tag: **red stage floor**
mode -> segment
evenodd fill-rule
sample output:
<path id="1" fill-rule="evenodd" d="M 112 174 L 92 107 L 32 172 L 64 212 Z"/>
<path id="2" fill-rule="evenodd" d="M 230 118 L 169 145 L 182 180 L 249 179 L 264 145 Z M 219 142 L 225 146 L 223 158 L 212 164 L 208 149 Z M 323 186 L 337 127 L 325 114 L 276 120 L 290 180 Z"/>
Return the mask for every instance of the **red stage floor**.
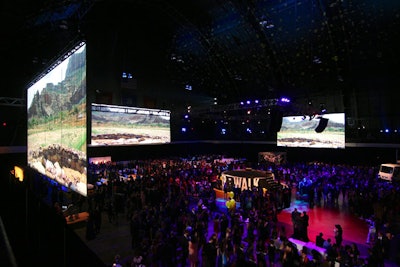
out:
<path id="1" fill-rule="evenodd" d="M 296 190 L 293 188 L 292 195 L 292 199 L 290 207 L 279 212 L 278 217 L 278 223 L 279 227 L 284 226 L 288 237 L 290 237 L 293 233 L 293 226 L 291 220 L 291 212 L 296 208 L 301 212 L 306 211 L 309 216 L 308 238 L 310 242 L 315 242 L 316 236 L 322 231 L 324 239 L 331 238 L 333 244 L 335 243 L 334 232 L 334 228 L 336 224 L 340 224 L 343 229 L 343 245 L 355 243 L 360 251 L 362 258 L 367 258 L 369 245 L 366 242 L 369 226 L 366 221 L 349 212 L 343 201 L 342 195 L 340 195 L 338 204 L 333 206 L 321 204 L 321 206 L 315 205 L 310 209 L 307 201 L 296 197 Z M 219 198 L 217 202 L 220 208 L 223 208 L 225 201 L 224 199 Z M 384 264 L 387 267 L 396 265 L 388 262 Z"/>
<path id="2" fill-rule="evenodd" d="M 314 206 L 313 208 L 309 208 L 307 202 L 300 200 L 293 199 L 290 208 L 281 211 L 278 216 L 278 221 L 288 226 L 286 228 L 289 237 L 293 233 L 293 229 L 291 219 L 291 212 L 296 208 L 301 212 L 306 211 L 309 216 L 308 236 L 311 242 L 315 242 L 315 237 L 322 231 L 324 239 L 331 238 L 334 243 L 334 228 L 336 224 L 340 224 L 343 229 L 343 245 L 347 244 L 356 243 L 362 245 L 366 245 L 365 243 L 367 238 L 368 230 L 368 226 L 366 222 L 352 214 L 349 213 L 345 207 L 343 207 L 342 196 L 339 197 L 339 204 L 335 207 L 323 206 Z"/>
<path id="3" fill-rule="evenodd" d="M 291 212 L 296 208 L 301 212 L 306 211 L 309 216 L 308 236 L 311 242 L 315 242 L 315 238 L 321 231 L 325 239 L 331 238 L 334 243 L 334 226 L 339 223 L 343 229 L 343 244 L 349 244 L 353 242 L 361 245 L 365 245 L 368 232 L 368 226 L 366 222 L 352 214 L 349 213 L 345 205 L 343 205 L 343 199 L 341 195 L 339 198 L 339 203 L 334 207 L 324 205 L 318 206 L 316 205 L 310 209 L 308 203 L 304 200 L 296 198 L 296 190 L 293 190 L 292 195 L 292 199 L 290 207 L 281 211 L 278 215 L 278 222 L 285 226 L 288 236 L 293 235 L 293 229 L 291 219 Z M 223 195 L 223 191 L 216 190 L 219 206 L 223 208 L 224 202 Z"/>

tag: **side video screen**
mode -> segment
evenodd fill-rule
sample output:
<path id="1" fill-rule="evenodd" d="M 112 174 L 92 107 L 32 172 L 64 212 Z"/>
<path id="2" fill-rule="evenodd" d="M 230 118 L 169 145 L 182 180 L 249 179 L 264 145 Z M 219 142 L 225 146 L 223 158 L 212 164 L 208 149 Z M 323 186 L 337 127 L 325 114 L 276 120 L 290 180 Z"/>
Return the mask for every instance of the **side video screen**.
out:
<path id="1" fill-rule="evenodd" d="M 326 148 L 345 148 L 345 113 L 333 113 L 329 114 L 317 115 L 315 117 L 305 116 L 283 116 L 281 129 L 277 134 L 277 146 L 288 147 Z"/>
<path id="2" fill-rule="evenodd" d="M 87 134 L 86 124 L 87 120 L 86 111 L 86 44 L 81 42 L 58 60 L 27 89 L 27 158 L 28 166 L 49 178 L 85 196 L 87 195 L 87 144 L 86 140 Z"/>

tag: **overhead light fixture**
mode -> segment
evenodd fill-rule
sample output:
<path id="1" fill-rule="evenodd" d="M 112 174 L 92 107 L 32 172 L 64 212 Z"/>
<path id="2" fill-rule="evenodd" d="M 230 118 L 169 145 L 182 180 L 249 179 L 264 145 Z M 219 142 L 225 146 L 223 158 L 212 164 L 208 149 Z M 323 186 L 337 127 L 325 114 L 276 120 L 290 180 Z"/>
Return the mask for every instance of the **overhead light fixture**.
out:
<path id="1" fill-rule="evenodd" d="M 132 79 L 133 77 L 134 76 L 130 73 L 126 72 L 122 72 L 122 78 L 125 79 Z"/>
<path id="2" fill-rule="evenodd" d="M 267 29 L 269 29 L 274 28 L 274 24 L 270 21 L 268 20 L 261 20 L 259 23 L 261 26 Z"/>
<path id="3" fill-rule="evenodd" d="M 68 24 L 66 20 L 62 20 L 59 25 L 59 28 L 64 30 L 68 30 Z"/>
<path id="4" fill-rule="evenodd" d="M 321 114 L 325 114 L 327 111 L 326 107 L 325 106 L 322 102 L 320 105 L 320 110 Z"/>
<path id="5" fill-rule="evenodd" d="M 317 64 L 321 64 L 322 62 L 320 58 L 316 56 L 314 56 L 313 61 L 313 63 Z"/>
<path id="6" fill-rule="evenodd" d="M 289 98 L 283 97 L 280 99 L 281 102 L 286 103 L 290 103 L 291 102 Z"/>

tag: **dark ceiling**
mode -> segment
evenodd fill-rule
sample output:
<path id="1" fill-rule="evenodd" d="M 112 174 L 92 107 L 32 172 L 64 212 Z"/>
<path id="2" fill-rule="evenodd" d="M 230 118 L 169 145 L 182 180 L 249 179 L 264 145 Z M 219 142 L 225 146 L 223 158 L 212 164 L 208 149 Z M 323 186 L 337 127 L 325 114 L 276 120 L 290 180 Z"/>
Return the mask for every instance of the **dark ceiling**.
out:
<path id="1" fill-rule="evenodd" d="M 202 1 L 198 0 L 176 1 L 145 0 L 105 1 L 58 1 L 54 0 L 38 1 L 16 0 L 2 2 L 1 11 L 2 42 L 0 46 L 4 77 L 2 95 L 9 97 L 23 97 L 26 84 L 71 42 L 77 38 L 95 40 L 106 52 L 105 57 L 116 57 L 117 68 L 132 72 L 139 82 L 155 82 L 173 88 L 184 89 L 185 84 L 190 84 L 193 91 L 205 96 L 216 97 L 220 103 L 228 103 L 249 97 L 266 99 L 283 96 L 308 98 L 316 94 L 336 94 L 344 96 L 357 92 L 367 99 L 374 98 L 379 90 L 380 95 L 398 90 L 399 75 L 400 19 L 400 1 L 392 0 L 270 0 L 250 1 L 232 0 Z"/>

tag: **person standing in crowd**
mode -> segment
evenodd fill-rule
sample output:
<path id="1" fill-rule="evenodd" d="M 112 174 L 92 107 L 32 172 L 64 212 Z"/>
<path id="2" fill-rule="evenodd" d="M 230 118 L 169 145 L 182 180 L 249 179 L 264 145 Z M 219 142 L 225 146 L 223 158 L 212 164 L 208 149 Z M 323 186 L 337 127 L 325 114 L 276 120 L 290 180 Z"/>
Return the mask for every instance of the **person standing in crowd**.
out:
<path id="1" fill-rule="evenodd" d="M 340 224 L 336 224 L 334 229 L 335 239 L 335 245 L 336 243 L 337 247 L 340 247 L 342 245 L 343 237 L 343 230 Z"/>
<path id="2" fill-rule="evenodd" d="M 181 250 L 181 265 L 182 267 L 187 265 L 187 261 L 189 256 L 189 247 L 190 235 L 189 230 L 185 229 L 183 236 L 181 238 L 181 244 L 180 242 Z"/>
<path id="3" fill-rule="evenodd" d="M 375 241 L 376 233 L 376 228 L 374 220 L 370 219 L 367 220 L 367 221 L 369 225 L 369 226 L 366 242 L 368 244 Z"/>
<path id="4" fill-rule="evenodd" d="M 330 238 L 329 238 L 325 240 L 323 244 L 323 248 L 325 248 L 327 250 L 331 248 L 332 246 L 332 242 Z"/>
<path id="5" fill-rule="evenodd" d="M 266 259 L 267 249 L 266 242 L 265 242 L 261 239 L 257 239 L 256 246 L 256 255 L 257 267 L 265 267 L 267 266 Z"/>
<path id="6" fill-rule="evenodd" d="M 94 222 L 93 210 L 89 210 L 88 212 L 89 214 L 86 224 L 86 239 L 89 240 L 93 240 L 96 236 Z"/>
<path id="7" fill-rule="evenodd" d="M 300 218 L 300 239 L 303 241 L 308 242 L 309 240 L 308 235 L 309 217 L 305 210 L 303 213 L 301 217 Z"/>
<path id="8" fill-rule="evenodd" d="M 311 264 L 307 254 L 307 248 L 303 247 L 303 248 L 300 252 L 300 266 L 303 267 L 303 266 L 305 267 L 310 265 Z"/>
<path id="9" fill-rule="evenodd" d="M 226 214 L 222 213 L 220 219 L 220 228 L 219 241 L 223 240 L 225 238 L 227 231 L 227 230 L 229 226 L 229 220 Z"/>
<path id="10" fill-rule="evenodd" d="M 299 230 L 300 221 L 301 213 L 296 209 L 298 208 L 294 208 L 294 209 L 291 214 L 291 219 L 293 226 L 293 238 L 298 239 L 300 235 Z"/>
<path id="11" fill-rule="evenodd" d="M 188 255 L 189 263 L 190 267 L 197 267 L 199 263 L 199 256 L 198 258 L 199 252 L 199 238 L 197 232 L 195 231 L 191 236 L 189 240 L 188 247 Z"/>
<path id="12" fill-rule="evenodd" d="M 93 211 L 93 221 L 94 231 L 97 236 L 100 233 L 102 221 L 102 214 L 100 209 L 99 206 L 96 206 Z"/>
<path id="13" fill-rule="evenodd" d="M 323 248 L 323 247 L 325 240 L 323 237 L 323 233 L 321 231 L 316 237 L 316 246 Z"/>
<path id="14" fill-rule="evenodd" d="M 310 184 L 309 186 L 308 193 L 308 199 L 309 207 L 312 208 L 314 207 L 315 203 L 315 190 L 316 186 L 314 184 Z"/>
<path id="15" fill-rule="evenodd" d="M 370 266 L 384 267 L 384 255 L 385 251 L 384 246 L 384 241 L 383 233 L 379 231 L 378 231 L 376 240 L 374 242 L 370 249 L 370 254 L 368 260 L 368 262 L 372 265 Z"/>
<path id="16" fill-rule="evenodd" d="M 300 256 L 296 246 L 289 242 L 288 244 L 287 242 L 283 249 L 283 254 L 281 259 L 282 267 L 290 267 L 295 266 L 296 262 L 299 262 L 300 260 Z"/>
<path id="17" fill-rule="evenodd" d="M 360 251 L 356 243 L 353 242 L 350 246 L 350 255 L 351 261 L 353 265 L 357 265 L 359 261 Z"/>
<path id="18" fill-rule="evenodd" d="M 204 246 L 202 252 L 202 259 L 203 267 L 212 267 L 216 266 L 216 263 L 218 251 L 218 237 L 217 233 L 213 233 L 206 244 Z"/>
<path id="19" fill-rule="evenodd" d="M 277 249 L 273 240 L 270 240 L 267 248 L 268 258 L 269 265 L 270 267 L 274 267 L 275 265 L 276 257 L 276 253 Z"/>
<path id="20" fill-rule="evenodd" d="M 226 244 L 225 240 L 221 240 L 223 241 L 219 241 L 217 253 L 217 267 L 227 267 L 228 265 L 228 259 L 226 251 Z"/>
<path id="21" fill-rule="evenodd" d="M 217 215 L 216 213 L 213 219 L 213 229 L 214 233 L 218 236 L 220 232 L 220 216 L 217 212 Z"/>

